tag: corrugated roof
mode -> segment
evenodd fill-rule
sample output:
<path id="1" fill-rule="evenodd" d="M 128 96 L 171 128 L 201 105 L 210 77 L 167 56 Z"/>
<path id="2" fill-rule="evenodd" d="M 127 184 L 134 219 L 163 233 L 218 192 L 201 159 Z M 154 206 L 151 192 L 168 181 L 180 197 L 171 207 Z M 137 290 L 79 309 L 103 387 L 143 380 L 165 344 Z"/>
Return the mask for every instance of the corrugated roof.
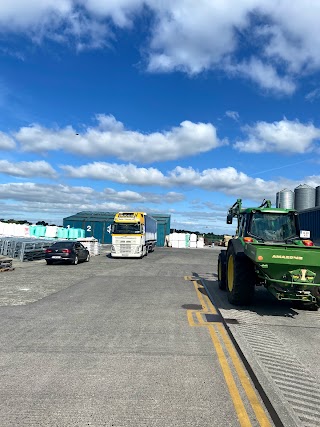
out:
<path id="1" fill-rule="evenodd" d="M 65 218 L 63 219 L 66 220 L 96 220 L 100 221 L 113 219 L 117 212 L 112 212 L 90 211 L 82 211 L 72 215 Z M 156 219 L 170 219 L 172 215 L 166 214 L 160 214 L 150 213 L 151 214 L 148 214 Z"/>

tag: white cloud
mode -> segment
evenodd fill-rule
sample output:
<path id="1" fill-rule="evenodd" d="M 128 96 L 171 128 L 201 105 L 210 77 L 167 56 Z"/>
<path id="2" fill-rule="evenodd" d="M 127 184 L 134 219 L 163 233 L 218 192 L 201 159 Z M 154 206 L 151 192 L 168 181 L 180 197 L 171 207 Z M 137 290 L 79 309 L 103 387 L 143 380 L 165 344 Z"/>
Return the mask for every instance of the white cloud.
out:
<path id="1" fill-rule="evenodd" d="M 124 184 L 149 186 L 147 185 L 176 188 L 179 189 L 202 189 L 212 192 L 216 192 L 237 197 L 247 198 L 258 201 L 267 198 L 275 199 L 276 192 L 286 187 L 293 188 L 300 183 L 288 180 L 280 179 L 276 182 L 251 177 L 244 173 L 239 171 L 232 167 L 218 169 L 214 168 L 198 171 L 191 167 L 186 168 L 178 166 L 165 174 L 155 168 L 151 168 L 150 177 L 149 179 L 147 169 L 137 167 L 132 165 L 101 164 L 97 163 L 77 167 L 69 166 L 63 166 L 64 170 L 70 173 L 73 178 L 103 179 Z M 155 196 L 149 193 L 142 193 L 128 192 L 128 197 L 134 199 L 138 202 L 145 202 L 153 203 Z M 173 203 L 181 199 L 180 193 L 169 193 L 165 196 L 163 195 L 159 196 L 164 200 L 169 197 Z M 140 178 L 145 176 L 145 180 Z M 312 178 L 313 183 L 316 178 Z M 105 174 L 105 167 L 107 171 Z"/>
<path id="2" fill-rule="evenodd" d="M 0 160 L 0 173 L 18 177 L 31 177 L 38 176 L 51 178 L 55 178 L 57 175 L 55 171 L 47 162 L 43 161 L 24 162 L 19 162 L 13 163 L 6 160 Z"/>
<path id="3" fill-rule="evenodd" d="M 49 38 L 59 43 L 73 44 L 78 50 L 102 48 L 109 45 L 114 36 L 112 25 L 121 28 L 131 27 L 133 15 L 138 13 L 143 4 L 143 0 L 119 0 L 115 1 L 85 0 L 13 0 L 9 2 L 0 2 L 0 33 L 24 33 L 35 43 L 40 43 Z"/>
<path id="4" fill-rule="evenodd" d="M 159 204 L 166 203 L 179 202 L 185 199 L 185 197 L 183 194 L 175 192 L 162 193 L 158 193 L 144 192 L 140 193 L 128 190 L 124 191 L 115 191 L 114 189 L 106 188 L 103 192 L 107 199 L 120 202 L 146 204 Z"/>
<path id="5" fill-rule="evenodd" d="M 72 0 L 12 0 L 10 1 L 2 1 L 0 4 L 0 21 L 2 30 L 29 30 L 31 25 L 38 25 L 43 19 L 47 24 L 50 18 L 56 19 L 68 16 L 72 11 Z"/>
<path id="6" fill-rule="evenodd" d="M 74 187 L 58 184 L 60 185 L 37 184 L 30 182 L 26 182 L 24 183 L 12 183 L 0 184 L 0 199 L 22 201 L 29 201 L 41 203 L 64 203 L 67 199 L 67 203 L 80 204 L 85 200 L 91 200 L 97 196 L 97 193 L 91 187 Z"/>
<path id="7" fill-rule="evenodd" d="M 238 112 L 237 111 L 227 110 L 225 114 L 228 117 L 236 121 L 239 121 L 240 116 Z"/>
<path id="8" fill-rule="evenodd" d="M 228 64 L 225 69 L 232 74 L 233 74 L 249 78 L 254 82 L 258 84 L 261 88 L 275 92 L 278 92 L 284 94 L 291 94 L 296 90 L 296 86 L 293 82 L 291 77 L 286 76 L 282 77 L 278 74 L 276 67 L 272 65 L 264 63 L 262 60 L 255 58 L 250 58 L 250 60 L 246 62 L 241 62 L 237 64 Z"/>
<path id="9" fill-rule="evenodd" d="M 14 140 L 4 133 L 0 131 L 0 150 L 12 150 L 14 149 L 16 145 L 14 141 Z"/>
<path id="10" fill-rule="evenodd" d="M 143 46 L 150 71 L 171 72 L 176 69 L 191 74 L 215 69 L 253 80 L 265 89 L 287 94 L 295 90 L 295 82 L 299 77 L 320 70 L 320 33 L 318 29 L 318 18 L 320 14 L 320 3 L 316 0 L 310 0 L 307 6 L 299 0 L 248 0 L 236 2 L 229 0 L 219 1 L 193 0 L 42 0 L 13 0 L 0 2 L 0 33 L 24 33 L 37 43 L 49 38 L 61 43 L 74 44 L 77 49 L 92 48 L 101 48 L 116 42 L 116 28 L 130 29 L 134 26 L 136 17 L 146 8 L 153 14 L 148 31 L 149 45 Z"/>
<path id="11" fill-rule="evenodd" d="M 82 0 L 81 3 L 85 5 L 88 11 L 94 13 L 96 16 L 105 17 L 107 16 L 111 18 L 116 25 L 122 28 L 127 27 L 131 27 L 134 15 L 138 13 L 143 6 L 144 3 L 149 3 L 142 0 L 107 0 L 109 1 L 101 0 Z"/>
<path id="12" fill-rule="evenodd" d="M 207 169 L 200 172 L 191 167 L 187 168 L 177 167 L 169 173 L 169 181 L 171 185 L 184 186 L 190 186 L 204 189 L 209 191 L 220 192 L 228 195 L 232 195 L 236 197 L 260 199 L 262 194 L 262 198 L 269 197 L 274 197 L 280 184 L 272 181 L 265 181 L 259 178 L 254 178 L 250 177 L 244 173 L 238 171 L 234 168 L 230 167 L 219 169 Z"/>
<path id="13" fill-rule="evenodd" d="M 312 36 L 317 30 L 317 13 L 312 17 L 312 13 L 318 11 L 319 7 L 314 1 L 307 11 L 302 2 L 293 6 L 290 0 L 250 0 L 239 2 L 228 1 L 212 2 L 201 0 L 197 2 L 182 0 L 171 2 L 153 2 L 158 18 L 151 41 L 149 57 L 149 70 L 169 72 L 173 70 L 179 70 L 192 74 L 211 69 L 225 70 L 228 74 L 239 75 L 251 79 L 265 89 L 290 95 L 295 89 L 293 79 L 299 73 L 306 70 L 306 65 L 310 59 L 318 64 L 320 58 L 319 52 L 320 40 L 316 40 L 316 46 L 312 44 Z M 244 43 L 252 49 L 256 56 L 247 57 L 240 47 Z M 287 17 L 287 10 L 290 10 L 290 23 Z M 243 41 L 240 44 L 239 33 Z M 282 38 L 276 36 L 281 32 Z"/>
<path id="14" fill-rule="evenodd" d="M 79 178 L 83 179 L 88 178 L 102 180 L 107 180 L 123 184 L 146 185 L 160 185 L 165 183 L 164 176 L 157 168 L 139 168 L 132 164 L 125 165 L 123 164 L 119 164 L 99 162 L 93 162 L 93 163 L 76 167 L 68 165 L 61 165 L 60 168 L 66 172 L 68 176 L 75 178 Z"/>
<path id="15" fill-rule="evenodd" d="M 320 88 L 317 88 L 315 89 L 307 94 L 306 93 L 305 99 L 310 102 L 312 102 L 320 97 Z"/>
<path id="16" fill-rule="evenodd" d="M 72 186 L 57 184 L 38 184 L 31 182 L 13 183 L 0 184 L 0 204 L 2 216 L 18 218 L 25 217 L 28 212 L 28 220 L 51 220 L 55 219 L 61 222 L 62 218 L 74 213 L 85 210 L 90 211 L 112 211 L 129 210 L 134 209 L 138 206 L 139 210 L 146 210 L 149 204 L 159 206 L 167 203 L 178 202 L 184 200 L 184 195 L 176 192 L 160 193 L 140 193 L 128 190 L 122 191 L 117 191 L 111 188 L 107 188 L 102 191 L 97 191 L 90 187 L 76 186 Z"/>
<path id="17" fill-rule="evenodd" d="M 158 132 L 147 134 L 126 130 L 123 125 L 112 116 L 98 115 L 98 126 L 94 128 L 88 128 L 84 133 L 79 134 L 70 126 L 63 129 L 48 129 L 37 124 L 21 128 L 15 135 L 16 140 L 21 144 L 22 151 L 45 152 L 53 150 L 63 150 L 86 156 L 113 156 L 126 161 L 137 161 L 143 163 L 150 163 L 158 161 L 172 160 L 209 151 L 221 145 L 226 144 L 226 141 L 221 141 L 217 136 L 216 128 L 211 123 L 193 123 L 189 121 L 183 121 L 179 127 L 174 127 L 168 131 Z"/>
<path id="18" fill-rule="evenodd" d="M 243 129 L 247 134 L 247 140 L 239 141 L 233 146 L 240 151 L 258 153 L 265 152 L 297 153 L 302 154 L 311 151 L 315 148 L 315 143 L 320 137 L 320 129 L 315 127 L 313 124 L 303 124 L 298 121 L 290 121 L 284 118 L 283 120 L 271 123 L 263 122 L 259 122 L 253 127 L 248 126 Z"/>

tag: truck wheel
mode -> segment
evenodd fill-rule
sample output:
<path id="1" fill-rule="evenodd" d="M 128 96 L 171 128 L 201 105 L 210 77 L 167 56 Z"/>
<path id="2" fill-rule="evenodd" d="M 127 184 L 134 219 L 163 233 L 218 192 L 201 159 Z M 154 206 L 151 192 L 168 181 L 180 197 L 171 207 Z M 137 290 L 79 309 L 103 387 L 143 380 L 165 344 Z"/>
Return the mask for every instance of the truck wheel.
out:
<path id="1" fill-rule="evenodd" d="M 230 245 L 227 255 L 227 272 L 226 277 L 227 287 L 226 285 L 228 299 L 231 304 L 236 305 L 250 305 L 253 299 L 255 287 L 255 276 L 252 262 L 243 254 L 236 254 L 233 245 Z"/>
<path id="2" fill-rule="evenodd" d="M 224 251 L 220 253 L 218 257 L 218 283 L 219 289 L 224 290 L 226 289 L 226 251 Z"/>

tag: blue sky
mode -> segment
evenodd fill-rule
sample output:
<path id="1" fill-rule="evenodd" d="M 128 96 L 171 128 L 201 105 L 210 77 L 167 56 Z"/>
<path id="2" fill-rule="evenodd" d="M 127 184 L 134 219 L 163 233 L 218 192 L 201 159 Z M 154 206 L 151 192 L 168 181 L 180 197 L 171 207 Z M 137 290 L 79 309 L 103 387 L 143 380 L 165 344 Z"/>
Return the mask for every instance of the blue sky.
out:
<path id="1" fill-rule="evenodd" d="M 225 223 L 227 209 L 240 197 L 248 207 L 269 197 L 274 203 L 276 192 L 284 188 L 294 189 L 299 184 L 320 185 L 319 160 L 320 118 L 320 33 L 319 29 L 320 3 L 316 0 L 237 0 L 144 0 L 11 0 L 0 5 L 0 217 L 62 223 L 62 218 L 83 210 L 103 211 L 136 210 L 159 213 L 170 213 L 172 226 L 197 231 L 223 233 L 231 231 Z"/>

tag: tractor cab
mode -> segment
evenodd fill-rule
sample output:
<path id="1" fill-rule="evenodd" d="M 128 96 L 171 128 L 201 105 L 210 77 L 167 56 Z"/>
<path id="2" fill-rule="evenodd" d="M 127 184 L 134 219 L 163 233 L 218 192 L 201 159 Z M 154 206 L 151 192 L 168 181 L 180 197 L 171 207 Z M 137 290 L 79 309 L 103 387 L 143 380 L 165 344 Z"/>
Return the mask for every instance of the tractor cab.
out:
<path id="1" fill-rule="evenodd" d="M 247 229 L 245 231 L 247 235 L 257 239 L 258 241 L 285 242 L 295 239 L 299 239 L 299 233 L 297 219 L 297 215 L 293 212 L 281 213 L 258 211 L 252 211 L 249 215 Z"/>
<path id="2" fill-rule="evenodd" d="M 300 238 L 298 215 L 295 210 L 272 208 L 269 200 L 263 202 L 262 205 L 256 208 L 242 208 L 240 199 L 229 211 L 227 218 L 227 223 L 231 224 L 233 217 L 237 217 L 238 222 L 237 227 L 236 234 L 238 238 L 243 238 L 248 241 L 249 237 L 252 241 L 263 242 L 272 242 L 287 243 Z"/>

